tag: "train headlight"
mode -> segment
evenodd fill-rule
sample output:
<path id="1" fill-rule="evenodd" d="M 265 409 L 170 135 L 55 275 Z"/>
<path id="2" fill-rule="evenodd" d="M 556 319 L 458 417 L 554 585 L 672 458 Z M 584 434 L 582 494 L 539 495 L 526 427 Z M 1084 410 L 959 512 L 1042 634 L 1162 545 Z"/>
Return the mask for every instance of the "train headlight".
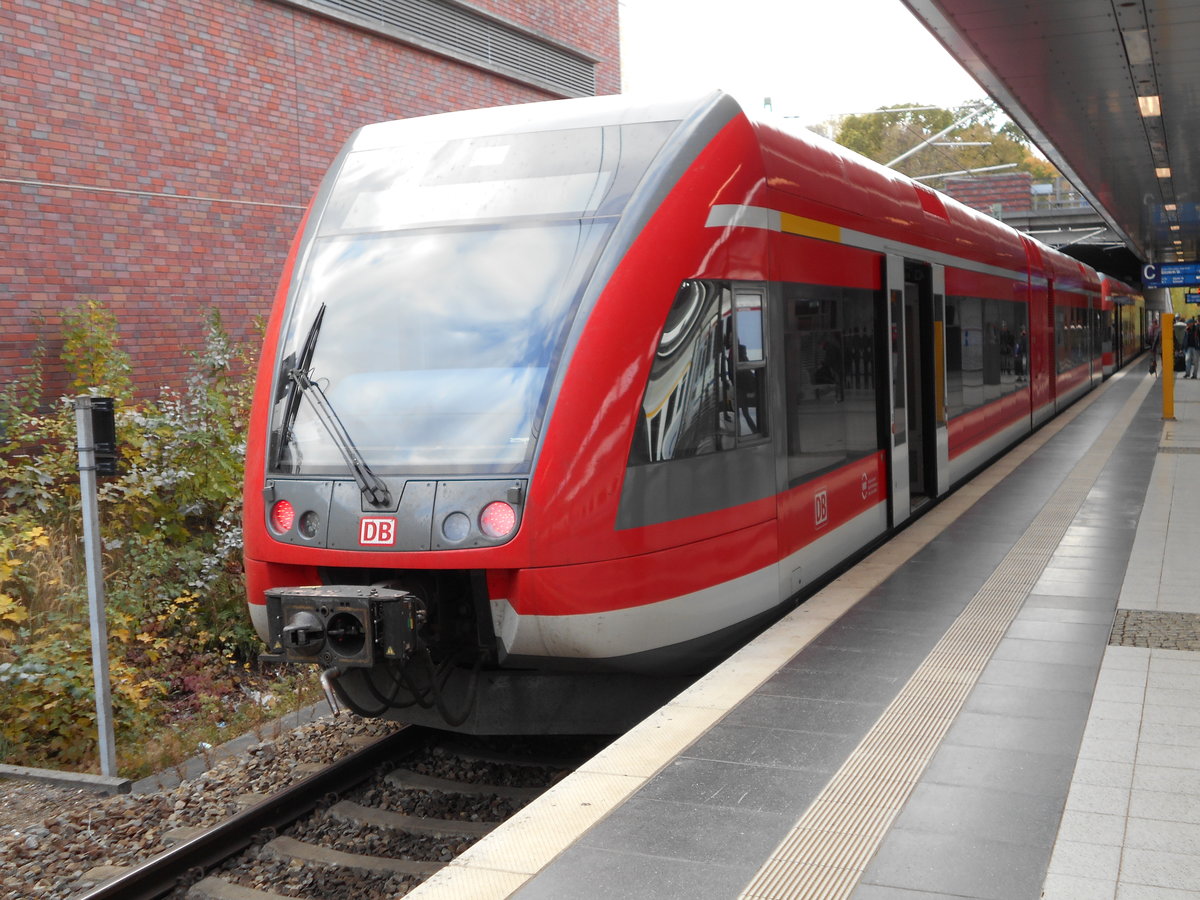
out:
<path id="1" fill-rule="evenodd" d="M 320 524 L 320 516 L 315 512 L 310 510 L 302 514 L 299 520 L 298 530 L 305 538 L 312 539 L 317 535 Z"/>
<path id="2" fill-rule="evenodd" d="M 442 532 L 447 541 L 457 543 L 466 539 L 470 532 L 471 523 L 468 516 L 460 512 L 453 512 L 444 519 L 442 526 Z"/>
<path id="3" fill-rule="evenodd" d="M 489 504 L 483 509 L 479 521 L 480 529 L 488 538 L 497 539 L 506 537 L 512 533 L 516 525 L 516 513 L 513 507 L 504 501 L 497 501 Z"/>
<path id="4" fill-rule="evenodd" d="M 272 506 L 270 514 L 270 524 L 277 533 L 284 534 L 290 531 L 295 521 L 295 511 L 293 506 L 288 500 L 279 500 Z"/>

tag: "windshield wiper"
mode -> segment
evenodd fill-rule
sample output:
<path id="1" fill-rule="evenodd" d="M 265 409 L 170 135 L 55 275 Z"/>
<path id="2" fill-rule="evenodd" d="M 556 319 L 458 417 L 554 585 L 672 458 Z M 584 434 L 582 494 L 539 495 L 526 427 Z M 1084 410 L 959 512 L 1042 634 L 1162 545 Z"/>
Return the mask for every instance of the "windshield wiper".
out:
<path id="1" fill-rule="evenodd" d="M 327 306 L 322 303 L 316 313 L 307 333 L 298 358 L 295 350 L 283 360 L 280 369 L 281 376 L 276 389 L 276 401 L 285 400 L 281 423 L 278 432 L 278 439 L 271 462 L 273 468 L 281 468 L 282 461 L 290 441 L 289 437 L 294 419 L 298 411 L 302 390 L 297 387 L 290 374 L 294 370 L 308 371 Z"/>
<path id="2" fill-rule="evenodd" d="M 369 467 L 320 387 L 306 372 L 292 367 L 286 376 L 294 383 L 296 392 L 308 398 L 318 419 L 319 419 L 343 457 L 363 495 L 375 506 L 391 506 L 391 495 L 386 483 Z"/>

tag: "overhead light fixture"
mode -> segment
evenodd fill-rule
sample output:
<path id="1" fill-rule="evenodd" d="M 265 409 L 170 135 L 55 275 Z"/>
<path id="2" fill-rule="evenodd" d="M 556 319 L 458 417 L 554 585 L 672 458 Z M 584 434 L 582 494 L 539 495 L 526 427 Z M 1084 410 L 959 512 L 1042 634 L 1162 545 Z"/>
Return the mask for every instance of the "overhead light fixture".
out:
<path id="1" fill-rule="evenodd" d="M 1180 231 L 1181 226 L 1177 224 L 1170 226 L 1170 230 L 1173 231 Z"/>
<path id="2" fill-rule="evenodd" d="M 1143 117 L 1154 117 L 1161 116 L 1161 101 L 1159 95 L 1149 95 L 1147 96 L 1138 96 L 1137 100 L 1140 112 Z"/>
<path id="3" fill-rule="evenodd" d="M 1172 173 L 1170 167 L 1159 167 L 1155 169 L 1156 177 L 1163 179 L 1170 178 Z"/>

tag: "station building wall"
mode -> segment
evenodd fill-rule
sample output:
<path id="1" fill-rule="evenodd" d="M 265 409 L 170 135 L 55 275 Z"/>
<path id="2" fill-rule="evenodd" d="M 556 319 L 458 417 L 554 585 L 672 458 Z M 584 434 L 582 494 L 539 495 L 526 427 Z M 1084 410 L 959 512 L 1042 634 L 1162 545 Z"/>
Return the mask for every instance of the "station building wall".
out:
<path id="1" fill-rule="evenodd" d="M 256 321 L 267 314 L 293 233 L 328 163 L 355 127 L 374 121 L 620 90 L 617 0 L 475 0 L 410 0 L 405 6 L 427 14 L 417 27 L 375 22 L 333 0 L 6 0 L 0 7 L 0 387 L 29 380 L 31 355 L 40 340 L 45 350 L 46 402 L 69 389 L 60 360 L 63 313 L 90 299 L 104 304 L 119 318 L 121 346 L 133 356 L 136 392 L 152 397 L 162 385 L 179 386 L 194 368 L 190 353 L 201 348 L 207 319 L 215 309 L 236 342 L 256 342 Z M 571 78 L 545 77 L 538 61 L 490 61 L 489 29 L 511 42 L 531 44 L 570 64 Z"/>

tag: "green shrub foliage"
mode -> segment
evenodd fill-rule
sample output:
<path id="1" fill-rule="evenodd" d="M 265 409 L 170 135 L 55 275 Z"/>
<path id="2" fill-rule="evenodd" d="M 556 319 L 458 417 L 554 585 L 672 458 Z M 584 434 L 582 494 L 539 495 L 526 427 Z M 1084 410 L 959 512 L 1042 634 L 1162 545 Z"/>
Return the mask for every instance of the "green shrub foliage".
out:
<path id="1" fill-rule="evenodd" d="M 250 391 L 250 360 L 230 342 L 216 313 L 209 317 L 205 349 L 196 354 L 195 372 L 180 391 L 164 387 L 155 401 L 132 401 L 129 356 L 119 347 L 117 318 L 99 303 L 88 300 L 63 318 L 63 355 L 75 392 L 116 397 L 120 475 L 103 480 L 99 491 L 110 652 L 118 748 L 134 743 L 167 713 L 164 703 L 170 697 L 174 715 L 199 688 L 220 693 L 233 690 L 227 679 L 204 673 L 248 663 L 259 649 L 245 610 L 241 567 L 240 496 Z M 41 349 L 30 364 L 30 379 L 0 395 L 0 760 L 23 765 L 76 765 L 90 763 L 96 756 L 95 714 L 80 517 L 74 414 L 69 397 L 41 407 Z M 202 709 L 206 697 L 195 696 L 194 708 Z"/>

